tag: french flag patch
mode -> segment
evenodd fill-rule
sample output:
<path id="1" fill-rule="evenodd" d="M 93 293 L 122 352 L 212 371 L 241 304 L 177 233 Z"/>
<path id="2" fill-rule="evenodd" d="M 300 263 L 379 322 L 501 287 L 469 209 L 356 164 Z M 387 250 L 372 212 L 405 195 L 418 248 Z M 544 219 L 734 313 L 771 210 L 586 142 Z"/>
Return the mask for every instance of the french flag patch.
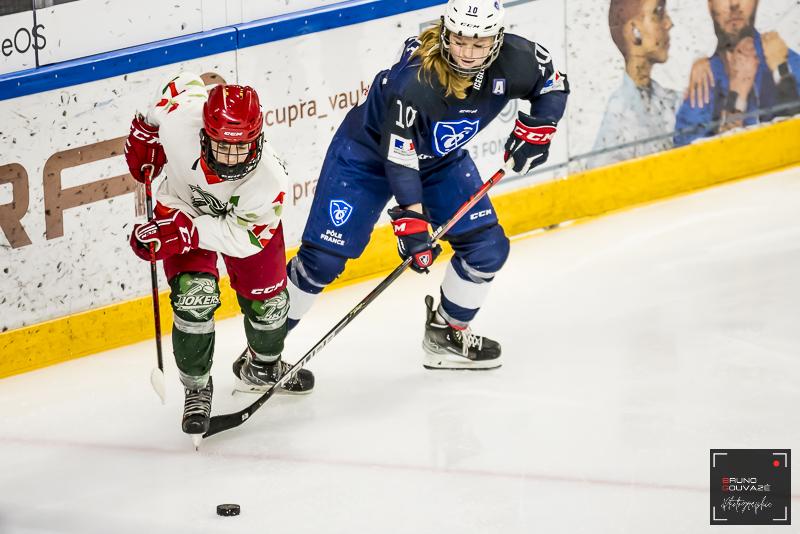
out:
<path id="1" fill-rule="evenodd" d="M 544 83 L 543 88 L 539 94 L 545 94 L 554 91 L 565 91 L 564 75 L 558 72 L 559 71 L 554 71 L 550 78 Z"/>
<path id="2" fill-rule="evenodd" d="M 387 159 L 392 162 L 410 169 L 419 171 L 418 159 L 413 140 L 408 139 L 391 133 Z"/>
<path id="3" fill-rule="evenodd" d="M 394 136 L 394 148 L 398 150 L 413 151 L 415 150 L 413 140 L 408 140 Z"/>

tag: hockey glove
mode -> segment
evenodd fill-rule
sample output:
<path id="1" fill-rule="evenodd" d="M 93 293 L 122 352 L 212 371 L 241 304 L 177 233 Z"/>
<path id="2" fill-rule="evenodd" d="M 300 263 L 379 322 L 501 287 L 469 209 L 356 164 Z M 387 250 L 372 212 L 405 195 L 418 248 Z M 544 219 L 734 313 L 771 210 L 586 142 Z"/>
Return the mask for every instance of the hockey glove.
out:
<path id="1" fill-rule="evenodd" d="M 409 257 L 413 258 L 410 267 L 418 273 L 428 273 L 428 268 L 442 251 L 440 244 L 433 245 L 429 228 L 429 220 L 425 215 L 396 206 L 387 211 L 392 220 L 393 229 L 398 241 L 398 253 L 404 260 Z"/>
<path id="2" fill-rule="evenodd" d="M 538 119 L 520 111 L 514 129 L 506 143 L 504 159 L 506 162 L 510 156 L 514 160 L 513 170 L 521 174 L 527 173 L 547 160 L 551 140 L 557 130 L 555 122 L 547 120 Z"/>
<path id="3" fill-rule="evenodd" d="M 125 158 L 131 174 L 137 181 L 144 183 L 145 179 L 142 168 L 151 164 L 153 168 L 151 178 L 158 176 L 162 170 L 167 160 L 165 152 L 158 135 L 159 128 L 148 124 L 141 115 L 137 115 L 132 121 L 129 134 L 124 147 Z"/>
<path id="4" fill-rule="evenodd" d="M 177 254 L 182 254 L 198 247 L 198 235 L 192 219 L 184 213 L 178 210 L 170 210 L 165 217 L 156 218 L 144 224 L 135 224 L 130 240 L 130 244 L 135 254 L 142 259 L 147 261 L 151 261 L 150 244 L 153 243 L 155 250 L 155 260 L 161 260 Z"/>

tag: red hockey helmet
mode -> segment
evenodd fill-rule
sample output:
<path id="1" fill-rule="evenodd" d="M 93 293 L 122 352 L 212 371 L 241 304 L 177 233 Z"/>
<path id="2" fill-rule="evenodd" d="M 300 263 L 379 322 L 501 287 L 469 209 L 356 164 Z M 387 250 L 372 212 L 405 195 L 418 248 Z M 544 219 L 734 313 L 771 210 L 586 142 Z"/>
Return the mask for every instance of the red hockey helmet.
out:
<path id="1" fill-rule="evenodd" d="M 235 85 L 218 85 L 210 90 L 208 99 L 203 108 L 203 119 L 204 127 L 201 131 L 202 153 L 207 166 L 223 180 L 234 180 L 242 178 L 256 167 L 261 157 L 263 142 L 263 116 L 256 91 L 252 87 Z"/>

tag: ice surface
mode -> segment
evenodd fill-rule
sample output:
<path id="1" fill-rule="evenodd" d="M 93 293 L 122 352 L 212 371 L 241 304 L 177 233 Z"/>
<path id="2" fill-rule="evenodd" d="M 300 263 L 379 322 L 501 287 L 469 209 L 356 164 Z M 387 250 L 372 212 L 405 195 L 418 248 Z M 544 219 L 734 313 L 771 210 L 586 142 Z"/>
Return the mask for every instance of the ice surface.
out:
<path id="1" fill-rule="evenodd" d="M 658 533 L 705 532 L 709 529 L 708 462 L 710 448 L 800 448 L 800 168 L 796 168 L 515 240 L 511 256 L 473 327 L 504 344 L 504 367 L 486 372 L 427 371 L 420 365 L 425 293 L 437 295 L 445 261 L 436 265 L 430 277 L 406 273 L 309 364 L 318 379 L 315 393 L 304 397 L 275 397 L 241 427 L 206 440 L 198 453 L 179 428 L 182 395 L 172 357 L 167 357 L 167 406 L 162 408 L 147 379 L 156 359 L 152 341 L 0 381 L 0 534 L 90 533 L 403 533 Z M 298 358 L 378 283 L 372 280 L 326 293 L 288 340 L 287 361 Z M 217 324 L 214 413 L 238 409 L 255 398 L 247 394 L 230 395 L 233 379 L 229 366 L 244 345 L 241 317 Z M 216 517 L 215 506 L 233 502 L 243 506 L 239 517 Z M 165 337 L 165 355 L 171 355 L 170 339 Z"/>

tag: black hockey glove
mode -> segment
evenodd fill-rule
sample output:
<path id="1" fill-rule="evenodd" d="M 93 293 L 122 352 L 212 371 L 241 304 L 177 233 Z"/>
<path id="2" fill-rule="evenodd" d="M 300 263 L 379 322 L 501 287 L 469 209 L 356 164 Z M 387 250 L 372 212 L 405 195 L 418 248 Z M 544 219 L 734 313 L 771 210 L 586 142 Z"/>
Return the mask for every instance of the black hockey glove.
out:
<path id="1" fill-rule="evenodd" d="M 396 206 L 387 211 L 392 220 L 393 229 L 398 241 L 398 253 L 404 260 L 409 257 L 413 258 L 410 267 L 418 273 L 428 273 L 428 268 L 442 251 L 440 244 L 433 245 L 429 228 L 429 220 L 425 215 Z"/>
<path id="2" fill-rule="evenodd" d="M 510 156 L 514 160 L 513 170 L 521 174 L 525 174 L 546 161 L 548 157 L 550 143 L 557 129 L 554 121 L 538 119 L 520 111 L 514 129 L 506 143 L 504 159 L 506 162 Z"/>

